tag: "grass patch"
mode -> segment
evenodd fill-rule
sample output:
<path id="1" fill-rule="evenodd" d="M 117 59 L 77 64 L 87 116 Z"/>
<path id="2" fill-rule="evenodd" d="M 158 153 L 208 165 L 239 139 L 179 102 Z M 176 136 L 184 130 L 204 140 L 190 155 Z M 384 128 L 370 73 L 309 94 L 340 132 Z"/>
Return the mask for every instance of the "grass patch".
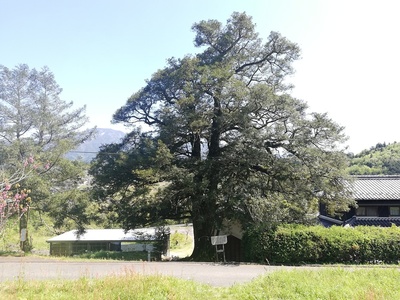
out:
<path id="1" fill-rule="evenodd" d="M 400 299 L 400 288 L 397 284 L 400 280 L 400 272 L 395 268 L 374 268 L 359 270 L 332 268 L 333 269 L 310 270 L 278 271 L 258 278 L 247 284 L 241 284 L 230 287 L 216 287 L 176 278 L 164 276 L 145 276 L 136 274 L 132 272 L 120 277 L 109 277 L 98 279 L 82 278 L 78 280 L 25 281 L 20 280 L 5 282 L 0 287 L 0 299 L 74 299 L 78 296 L 83 299 L 208 299 L 324 299 L 371 299 Z"/>
<path id="2" fill-rule="evenodd" d="M 37 211 L 31 210 L 29 223 L 28 228 L 28 236 L 33 246 L 32 253 L 48 254 L 49 250 L 49 245 L 46 241 L 55 235 L 55 233 L 50 231 L 48 226 L 46 225 L 47 223 L 51 224 L 49 218 L 44 217 L 40 217 Z M 19 223 L 18 218 L 15 217 L 10 219 L 6 225 L 5 229 L 0 233 L 0 255 L 8 254 L 17 255 L 18 257 L 20 250 L 19 241 L 20 237 L 19 230 Z"/>
<path id="3" fill-rule="evenodd" d="M 111 260 L 115 260 L 136 261 L 147 261 L 148 259 L 148 252 L 144 251 L 130 252 L 125 252 L 105 251 L 97 251 L 99 252 L 87 253 L 75 256 L 73 257 L 76 258 L 90 259 Z"/>
<path id="4" fill-rule="evenodd" d="M 0 249 L 0 256 L 6 256 L 21 257 L 25 256 L 25 253 L 21 252 L 13 251 L 1 251 Z"/>
<path id="5" fill-rule="evenodd" d="M 190 235 L 178 232 L 173 232 L 175 233 L 171 233 L 170 238 L 170 249 L 173 250 L 185 248 L 190 247 L 192 247 L 193 243 L 193 240 Z"/>
<path id="6" fill-rule="evenodd" d="M 189 233 L 189 229 L 186 228 L 186 233 L 185 231 L 181 232 L 177 232 L 176 228 L 174 232 L 172 232 L 174 228 L 172 226 L 171 228 L 170 243 L 170 253 L 173 258 L 178 258 L 183 259 L 188 257 L 192 254 L 194 245 L 194 242 L 192 237 Z"/>
<path id="7" fill-rule="evenodd" d="M 78 280 L 70 281 L 32 281 L 28 282 L 21 280 L 13 282 L 8 282 L 0 287 L 0 299 L 30 299 L 34 300 L 41 299 L 74 299 L 78 296 L 82 299 L 88 300 L 93 299 L 159 299 L 195 299 L 201 297 L 209 291 L 210 287 L 206 285 L 197 284 L 193 282 L 170 277 L 158 276 L 142 276 L 134 274 L 128 274 L 123 277 L 108 277 L 100 279 L 94 279 L 82 278 Z"/>
<path id="8" fill-rule="evenodd" d="M 375 268 L 356 270 L 337 268 L 331 268 L 333 269 L 292 271 L 281 271 L 265 276 L 259 278 L 246 285 L 233 286 L 230 290 L 235 297 L 234 299 L 358 299 L 362 300 L 369 299 L 400 299 L 400 289 L 398 282 L 400 279 L 400 272 L 395 268 Z"/>

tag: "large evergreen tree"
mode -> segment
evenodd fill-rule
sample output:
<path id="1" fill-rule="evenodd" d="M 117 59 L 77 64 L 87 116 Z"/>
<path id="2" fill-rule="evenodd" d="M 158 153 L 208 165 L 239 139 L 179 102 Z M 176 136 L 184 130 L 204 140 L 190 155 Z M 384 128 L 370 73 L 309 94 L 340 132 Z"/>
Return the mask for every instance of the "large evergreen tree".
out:
<path id="1" fill-rule="evenodd" d="M 286 83 L 287 76 L 293 73 L 292 64 L 299 56 L 299 47 L 276 32 L 271 32 L 265 43 L 259 38 L 251 18 L 244 13 L 233 13 L 225 26 L 215 20 L 204 21 L 194 24 L 195 45 L 203 49 L 201 53 L 179 59 L 171 58 L 165 68 L 156 72 L 143 88 L 131 96 L 125 105 L 114 114 L 114 121 L 139 126 L 144 123 L 150 130 L 141 134 L 136 128 L 122 143 L 105 146 L 98 156 L 92 170 L 97 188 L 109 209 L 113 210 L 126 229 L 167 219 L 189 218 L 193 223 L 195 240 L 193 259 L 210 259 L 211 252 L 210 237 L 216 234 L 226 220 L 236 220 L 245 226 L 248 222 L 267 221 L 303 222 L 308 212 L 314 212 L 319 202 L 326 204 L 331 211 L 347 208 L 348 198 L 343 189 L 346 157 L 338 148 L 345 139 L 342 128 L 324 114 L 308 113 L 306 103 L 289 95 L 290 85 Z"/>

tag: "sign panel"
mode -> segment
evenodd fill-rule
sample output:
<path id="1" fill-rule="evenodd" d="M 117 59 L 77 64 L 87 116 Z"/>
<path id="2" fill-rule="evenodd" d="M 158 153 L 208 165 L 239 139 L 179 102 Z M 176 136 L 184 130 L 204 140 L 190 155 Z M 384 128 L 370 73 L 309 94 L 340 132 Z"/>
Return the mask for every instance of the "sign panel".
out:
<path id="1" fill-rule="evenodd" d="M 20 241 L 22 242 L 26 241 L 26 228 L 22 228 L 24 229 L 21 229 L 20 237 Z"/>
<path id="2" fill-rule="evenodd" d="M 227 235 L 221 235 L 219 236 L 211 236 L 211 241 L 212 245 L 223 245 L 227 243 Z"/>

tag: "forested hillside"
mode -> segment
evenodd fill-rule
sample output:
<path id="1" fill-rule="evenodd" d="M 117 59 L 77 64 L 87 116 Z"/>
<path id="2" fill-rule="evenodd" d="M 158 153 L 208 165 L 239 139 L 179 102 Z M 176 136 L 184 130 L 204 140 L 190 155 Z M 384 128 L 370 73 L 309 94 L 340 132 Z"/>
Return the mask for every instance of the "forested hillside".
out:
<path id="1" fill-rule="evenodd" d="M 350 160 L 349 173 L 353 175 L 389 175 L 400 174 L 400 143 L 395 142 L 391 144 L 379 143 L 375 146 L 370 148 L 369 150 L 365 150 L 356 155 L 350 155 Z"/>

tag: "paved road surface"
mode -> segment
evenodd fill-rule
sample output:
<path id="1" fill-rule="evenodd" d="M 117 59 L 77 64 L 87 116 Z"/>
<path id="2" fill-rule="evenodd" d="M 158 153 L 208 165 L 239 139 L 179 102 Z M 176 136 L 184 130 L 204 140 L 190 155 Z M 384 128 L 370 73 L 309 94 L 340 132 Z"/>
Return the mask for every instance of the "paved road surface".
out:
<path id="1" fill-rule="evenodd" d="M 0 257 L 0 281 L 16 280 L 20 278 L 28 280 L 59 279 L 77 279 L 83 277 L 87 277 L 91 278 L 114 275 L 122 275 L 132 273 L 142 274 L 146 275 L 153 274 L 173 276 L 209 284 L 216 286 L 229 286 L 234 284 L 247 282 L 260 275 L 282 269 L 294 269 L 297 267 L 285 267 L 244 264 L 238 265 L 228 264 L 224 265 L 209 263 L 177 262 L 118 262 L 114 261 L 96 262 L 87 262 L 65 261 L 41 258 L 24 257 L 20 258 L 14 257 Z"/>

